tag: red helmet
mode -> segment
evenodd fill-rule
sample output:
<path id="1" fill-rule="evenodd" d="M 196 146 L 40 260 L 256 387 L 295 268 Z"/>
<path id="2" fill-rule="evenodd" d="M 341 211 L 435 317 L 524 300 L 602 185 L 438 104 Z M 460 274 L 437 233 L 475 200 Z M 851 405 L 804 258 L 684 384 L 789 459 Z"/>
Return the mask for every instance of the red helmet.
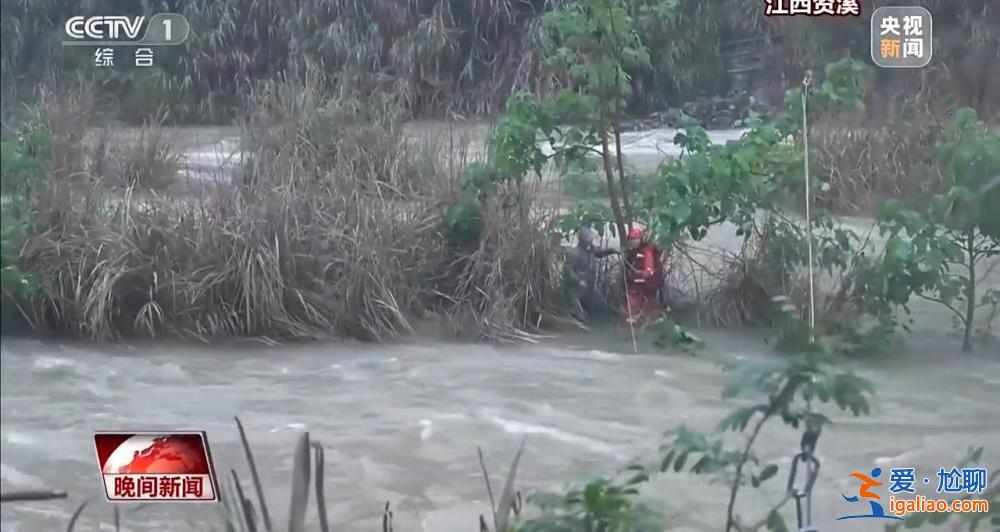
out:
<path id="1" fill-rule="evenodd" d="M 640 227 L 636 226 L 633 226 L 629 229 L 627 239 L 630 240 L 643 240 L 645 236 L 644 230 Z"/>

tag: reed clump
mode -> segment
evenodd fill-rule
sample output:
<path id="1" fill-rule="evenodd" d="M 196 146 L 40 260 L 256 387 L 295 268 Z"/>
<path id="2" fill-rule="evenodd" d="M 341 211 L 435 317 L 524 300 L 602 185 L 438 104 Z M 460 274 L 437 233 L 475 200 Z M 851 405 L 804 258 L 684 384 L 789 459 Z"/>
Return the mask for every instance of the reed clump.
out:
<path id="1" fill-rule="evenodd" d="M 975 87 L 999 83 L 990 78 L 989 59 L 982 59 L 982 50 L 973 54 L 982 60 L 978 63 L 932 66 L 914 73 L 895 73 L 885 81 L 883 73 L 869 80 L 864 112 L 846 113 L 822 117 L 814 123 L 810 139 L 819 175 L 830 187 L 819 201 L 820 206 L 842 213 L 872 213 L 879 202 L 890 197 L 922 204 L 951 185 L 938 169 L 935 148 L 942 138 L 953 109 L 968 106 L 981 110 L 984 117 L 996 116 L 996 96 L 975 93 Z M 906 88 L 905 97 L 880 85 L 890 83 Z"/>
<path id="2" fill-rule="evenodd" d="M 441 231 L 440 212 L 456 197 L 463 160 L 456 151 L 415 145 L 399 128 L 396 101 L 390 96 L 328 98 L 322 80 L 306 78 L 263 84 L 249 97 L 243 122 L 244 158 L 239 177 L 232 184 L 201 188 L 198 194 L 164 194 L 140 189 L 136 180 L 115 180 L 126 188 L 79 186 L 59 179 L 42 179 L 31 201 L 35 214 L 33 234 L 19 250 L 18 263 L 44 287 L 20 308 L 34 327 L 98 339 L 167 335 L 203 339 L 230 336 L 252 336 L 283 340 L 340 335 L 378 342 L 411 332 L 421 320 L 443 317 L 464 333 L 483 338 L 525 338 L 554 309 L 558 242 L 549 237 L 544 209 L 529 205 L 527 219 L 498 201 L 486 202 L 484 231 L 474 247 L 454 246 Z M 174 160 L 160 153 L 156 158 L 134 157 L 132 162 Z"/>

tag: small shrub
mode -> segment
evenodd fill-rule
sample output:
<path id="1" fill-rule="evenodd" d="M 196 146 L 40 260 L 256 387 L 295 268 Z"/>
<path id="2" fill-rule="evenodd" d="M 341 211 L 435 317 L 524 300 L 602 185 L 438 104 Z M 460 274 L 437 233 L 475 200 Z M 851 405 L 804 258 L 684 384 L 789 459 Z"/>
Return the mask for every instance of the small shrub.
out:
<path id="1" fill-rule="evenodd" d="M 517 524 L 512 530 L 519 532 L 565 532 L 578 531 L 609 532 L 624 531 L 639 532 L 663 530 L 663 518 L 650 508 L 635 500 L 638 491 L 635 486 L 649 479 L 641 473 L 626 482 L 618 482 L 603 478 L 592 481 L 579 488 L 574 488 L 563 494 L 540 494 L 528 500 L 539 507 L 542 515 Z"/>
<path id="2" fill-rule="evenodd" d="M 874 391 L 871 383 L 850 373 L 837 372 L 825 352 L 815 349 L 801 352 L 784 361 L 768 363 L 740 361 L 727 363 L 728 380 L 723 393 L 724 398 L 750 395 L 760 397 L 756 403 L 733 410 L 718 426 L 719 433 L 730 431 L 748 434 L 746 441 L 740 449 L 729 449 L 721 436 L 711 436 L 683 426 L 672 432 L 674 439 L 663 448 L 665 455 L 658 468 L 660 472 L 689 470 L 694 473 L 720 477 L 731 487 L 727 506 L 725 531 L 747 529 L 737 517 L 736 506 L 740 490 L 749 484 L 755 489 L 778 474 L 778 464 L 763 464 L 753 451 L 763 427 L 776 418 L 795 430 L 800 427 L 817 432 L 831 420 L 813 409 L 812 402 L 829 403 L 856 416 L 869 414 L 869 397 Z M 774 522 L 784 526 L 784 520 L 779 512 L 787 498 L 771 509 L 760 512 L 765 516 L 762 523 Z"/>
<path id="3" fill-rule="evenodd" d="M 654 331 L 656 336 L 654 343 L 659 347 L 663 347 L 674 346 L 686 351 L 693 351 L 703 344 L 702 340 L 686 330 L 674 321 L 669 315 L 666 313 L 653 323 Z"/>

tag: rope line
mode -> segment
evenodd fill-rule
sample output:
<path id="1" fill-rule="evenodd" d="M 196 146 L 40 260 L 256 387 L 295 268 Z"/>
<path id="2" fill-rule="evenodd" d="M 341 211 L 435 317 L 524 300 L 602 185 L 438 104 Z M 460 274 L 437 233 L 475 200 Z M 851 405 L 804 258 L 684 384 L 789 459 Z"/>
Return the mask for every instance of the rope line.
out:
<path id="1" fill-rule="evenodd" d="M 802 102 L 803 144 L 805 192 L 805 211 L 807 236 L 809 297 L 809 313 L 810 343 L 815 342 L 815 314 L 814 269 L 813 232 L 811 217 L 811 187 L 809 161 L 809 135 L 807 113 L 807 98 L 812 79 L 812 70 L 807 70 L 803 79 Z"/>

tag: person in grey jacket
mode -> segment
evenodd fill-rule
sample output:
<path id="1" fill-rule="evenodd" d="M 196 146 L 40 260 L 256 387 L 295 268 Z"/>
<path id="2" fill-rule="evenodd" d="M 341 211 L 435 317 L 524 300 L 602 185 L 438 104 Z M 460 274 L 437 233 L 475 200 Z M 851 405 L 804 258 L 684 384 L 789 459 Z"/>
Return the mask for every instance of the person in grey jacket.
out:
<path id="1" fill-rule="evenodd" d="M 600 307 L 600 301 L 596 291 L 598 260 L 613 254 L 617 254 L 619 250 L 599 247 L 599 235 L 593 227 L 585 226 L 579 230 L 577 246 L 569 252 L 567 264 L 569 268 L 567 282 L 571 291 L 575 294 L 575 302 L 582 311 L 586 314 L 592 313 Z"/>

